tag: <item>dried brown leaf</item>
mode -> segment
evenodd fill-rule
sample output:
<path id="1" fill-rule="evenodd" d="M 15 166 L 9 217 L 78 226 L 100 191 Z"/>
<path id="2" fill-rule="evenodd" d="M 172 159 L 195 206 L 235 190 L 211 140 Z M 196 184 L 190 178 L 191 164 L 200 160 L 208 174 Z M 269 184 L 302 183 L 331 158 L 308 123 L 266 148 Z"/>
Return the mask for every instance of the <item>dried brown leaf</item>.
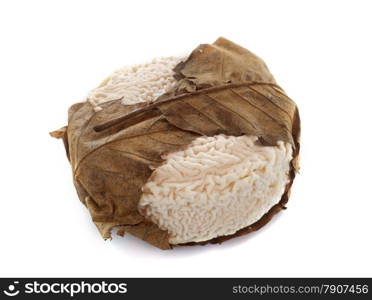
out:
<path id="1" fill-rule="evenodd" d="M 118 226 L 120 235 L 128 232 L 162 249 L 169 249 L 168 233 L 141 215 L 137 208 L 143 186 L 151 175 L 153 169 L 163 163 L 162 154 L 180 150 L 186 147 L 196 138 L 203 135 L 212 136 L 221 133 L 234 136 L 247 135 L 257 135 L 263 145 L 275 145 L 279 141 L 291 143 L 294 151 L 291 172 L 291 180 L 279 204 L 275 206 L 259 221 L 229 237 L 219 237 L 208 242 L 220 242 L 234 236 L 244 234 L 258 229 L 268 222 L 276 212 L 283 208 L 288 199 L 292 182 L 298 169 L 298 163 L 300 124 L 297 107 L 277 84 L 262 60 L 247 50 L 221 37 L 212 45 L 202 45 L 195 49 L 187 60 L 179 64 L 175 69 L 175 76 L 178 80 L 175 87 L 152 104 L 123 105 L 119 99 L 102 104 L 102 110 L 96 113 L 89 102 L 75 104 L 69 111 L 69 122 L 67 127 L 51 134 L 55 137 L 63 138 L 73 171 L 75 185 L 80 199 L 87 207 L 102 236 L 110 239 L 112 228 Z"/>

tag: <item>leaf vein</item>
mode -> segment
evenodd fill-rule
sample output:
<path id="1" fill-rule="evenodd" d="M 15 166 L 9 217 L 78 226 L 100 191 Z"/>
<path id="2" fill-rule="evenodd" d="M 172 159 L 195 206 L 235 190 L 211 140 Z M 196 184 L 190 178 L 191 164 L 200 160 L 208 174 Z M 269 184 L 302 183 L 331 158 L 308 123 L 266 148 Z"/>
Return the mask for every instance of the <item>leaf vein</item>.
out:
<path id="1" fill-rule="evenodd" d="M 255 89 L 250 86 L 248 88 L 250 89 L 256 93 L 260 95 L 266 99 L 271 103 L 282 111 L 289 117 L 290 121 L 292 121 L 292 117 L 290 116 L 289 112 L 284 109 L 274 102 L 268 97 Z"/>
<path id="2" fill-rule="evenodd" d="M 207 94 L 205 95 L 215 101 L 215 103 L 221 106 L 228 111 L 229 111 L 235 114 L 242 119 L 248 123 L 256 130 L 258 130 L 258 128 L 250 121 L 241 115 L 237 112 L 229 108 L 221 103 L 211 96 Z"/>
<path id="3" fill-rule="evenodd" d="M 182 101 L 187 104 L 195 110 L 197 111 L 205 117 L 211 121 L 220 128 L 224 130 L 226 130 L 226 128 L 222 125 L 220 124 L 205 113 L 198 109 L 188 102 Z"/>
<path id="4" fill-rule="evenodd" d="M 235 91 L 236 90 L 231 89 L 231 91 L 253 107 L 260 111 L 264 114 L 270 118 L 275 122 L 279 124 L 281 123 L 274 117 L 265 111 L 261 108 L 257 106 L 250 102 L 248 98 L 247 98 Z M 287 127 L 287 126 L 282 127 L 285 128 L 287 132 L 291 133 L 290 132 L 288 128 Z"/>

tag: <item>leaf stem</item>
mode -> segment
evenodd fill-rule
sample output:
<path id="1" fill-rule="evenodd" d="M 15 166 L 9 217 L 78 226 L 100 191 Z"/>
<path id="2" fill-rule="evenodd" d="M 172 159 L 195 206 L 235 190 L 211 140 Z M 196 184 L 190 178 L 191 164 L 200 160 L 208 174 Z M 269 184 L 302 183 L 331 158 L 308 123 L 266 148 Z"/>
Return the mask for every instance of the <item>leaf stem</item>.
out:
<path id="1" fill-rule="evenodd" d="M 133 112 L 128 114 L 111 120 L 102 124 L 97 125 L 93 128 L 96 132 L 100 132 L 119 124 L 133 118 L 150 111 L 156 110 L 159 106 L 173 102 L 178 101 L 190 96 L 200 95 L 217 91 L 225 89 L 243 87 L 243 86 L 260 85 L 269 85 L 274 86 L 282 90 L 277 84 L 265 82 L 248 81 L 241 83 L 231 83 L 223 85 L 206 88 L 198 90 L 193 92 L 181 94 L 168 99 L 162 100 L 151 104 L 146 107 L 137 110 Z"/>

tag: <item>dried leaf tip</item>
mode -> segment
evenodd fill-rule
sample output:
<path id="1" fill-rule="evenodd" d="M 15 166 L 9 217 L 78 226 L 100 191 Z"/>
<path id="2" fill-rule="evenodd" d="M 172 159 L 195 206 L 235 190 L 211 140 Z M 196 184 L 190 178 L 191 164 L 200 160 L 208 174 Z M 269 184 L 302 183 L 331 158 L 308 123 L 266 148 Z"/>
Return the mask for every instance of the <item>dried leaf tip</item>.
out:
<path id="1" fill-rule="evenodd" d="M 67 127 L 68 126 L 65 126 L 57 130 L 50 132 L 49 131 L 50 136 L 55 138 L 60 139 L 64 137 L 66 133 Z"/>

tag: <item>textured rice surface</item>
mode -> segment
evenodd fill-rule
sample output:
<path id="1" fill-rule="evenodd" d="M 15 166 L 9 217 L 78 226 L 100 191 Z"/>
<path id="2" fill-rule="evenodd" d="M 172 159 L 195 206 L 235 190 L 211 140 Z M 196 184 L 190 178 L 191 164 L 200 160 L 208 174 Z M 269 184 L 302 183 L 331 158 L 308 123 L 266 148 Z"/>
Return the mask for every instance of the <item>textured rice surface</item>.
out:
<path id="1" fill-rule="evenodd" d="M 164 157 L 165 163 L 156 169 L 143 188 L 143 194 L 139 203 L 139 210 L 161 228 L 169 232 L 171 244 L 206 241 L 218 236 L 229 235 L 257 221 L 274 205 L 279 202 L 289 179 L 289 165 L 292 158 L 292 147 L 280 141 L 276 147 L 264 147 L 255 143 L 257 136 L 242 136 L 238 137 L 219 135 L 212 137 L 202 137 L 195 139 L 186 150 L 171 153 Z M 122 104 L 132 104 L 140 102 L 151 102 L 171 88 L 175 82 L 172 69 L 182 58 L 171 57 L 155 59 L 150 63 L 120 69 L 107 78 L 100 86 L 90 92 L 88 100 L 98 111 L 100 103 L 121 98 Z"/>
<path id="2" fill-rule="evenodd" d="M 275 204 L 279 202 L 288 181 L 289 163 L 292 157 L 292 147 L 280 141 L 277 147 L 264 147 L 255 143 L 258 137 L 250 136 L 235 137 L 219 135 L 212 137 L 201 137 L 195 140 L 186 150 L 169 154 L 166 158 L 166 163 L 155 170 L 150 179 L 143 188 L 143 194 L 139 205 L 142 211 L 161 228 L 169 231 L 171 244 L 205 241 L 219 236 L 228 235 L 257 221 Z"/>
<path id="3" fill-rule="evenodd" d="M 105 102 L 121 98 L 124 104 L 133 104 L 141 102 L 149 102 L 153 101 L 158 97 L 170 89 L 176 81 L 173 77 L 173 68 L 183 59 L 180 57 L 166 57 L 162 58 L 156 58 L 148 63 L 121 68 L 114 72 L 106 79 L 102 82 L 100 86 L 91 91 L 88 95 L 88 100 L 96 107 Z"/>

